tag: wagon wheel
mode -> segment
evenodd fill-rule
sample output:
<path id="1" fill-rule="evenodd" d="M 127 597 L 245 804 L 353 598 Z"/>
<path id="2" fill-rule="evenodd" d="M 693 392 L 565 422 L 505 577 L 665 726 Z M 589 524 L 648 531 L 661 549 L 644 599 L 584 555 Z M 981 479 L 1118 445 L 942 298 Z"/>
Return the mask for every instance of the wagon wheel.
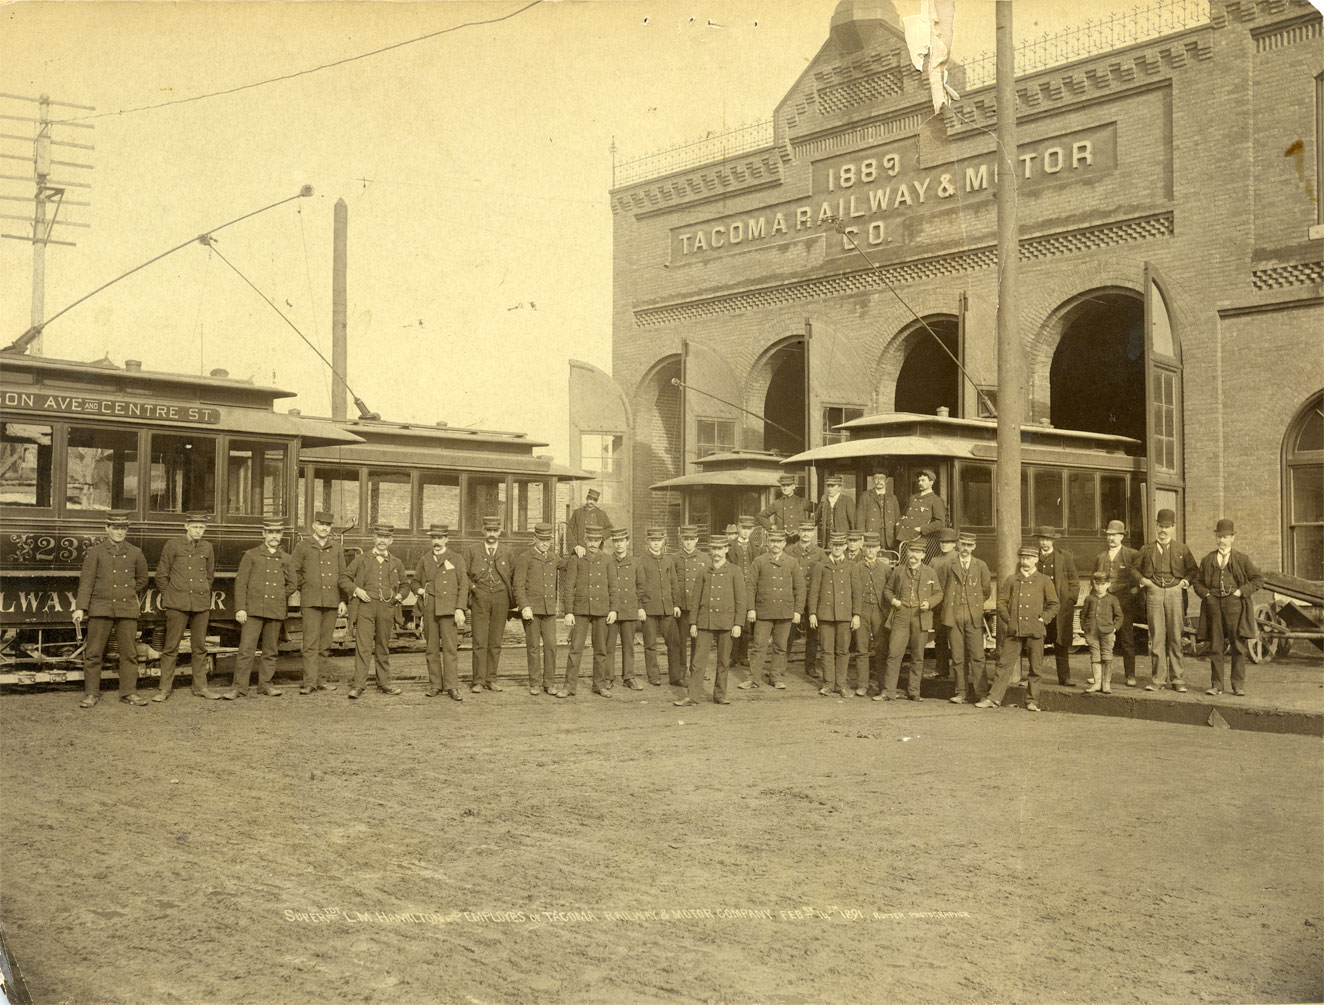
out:
<path id="1" fill-rule="evenodd" d="M 1271 605 L 1266 603 L 1255 606 L 1254 615 L 1259 630 L 1256 636 L 1248 640 L 1248 647 L 1252 662 L 1258 664 L 1270 662 L 1275 654 L 1283 651 L 1281 647 L 1285 640 L 1275 634 L 1275 630 L 1286 631 L 1286 626 L 1274 613 Z"/>

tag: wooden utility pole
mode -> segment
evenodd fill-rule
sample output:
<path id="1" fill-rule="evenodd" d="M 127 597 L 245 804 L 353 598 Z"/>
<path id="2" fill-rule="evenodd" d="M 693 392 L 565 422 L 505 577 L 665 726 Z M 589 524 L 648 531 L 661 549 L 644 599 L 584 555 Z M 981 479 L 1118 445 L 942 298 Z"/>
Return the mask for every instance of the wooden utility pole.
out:
<path id="1" fill-rule="evenodd" d="M 334 203 L 332 320 L 332 363 L 331 416 L 334 421 L 346 421 L 348 412 L 347 359 L 347 205 L 342 197 Z"/>
<path id="2" fill-rule="evenodd" d="M 1026 412 L 1026 390 L 1022 347 L 1020 343 L 1017 286 L 1019 249 L 1017 207 L 1018 203 L 1015 87 L 1012 0 L 996 0 L 996 82 L 998 166 L 997 199 L 998 260 L 998 298 L 996 319 L 998 392 L 996 516 L 997 521 L 998 575 L 1000 579 L 1015 571 L 1021 535 L 1021 428 Z"/>

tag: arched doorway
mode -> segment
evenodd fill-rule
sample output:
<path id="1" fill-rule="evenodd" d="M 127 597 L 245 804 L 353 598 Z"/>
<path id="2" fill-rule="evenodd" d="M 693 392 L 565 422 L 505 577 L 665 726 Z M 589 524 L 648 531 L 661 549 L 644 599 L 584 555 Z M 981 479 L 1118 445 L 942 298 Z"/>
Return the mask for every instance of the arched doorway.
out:
<path id="1" fill-rule="evenodd" d="M 1050 421 L 1054 427 L 1127 436 L 1144 441 L 1146 433 L 1145 346 L 1144 334 L 1145 312 L 1143 299 L 1133 292 L 1094 292 L 1069 309 L 1062 321 L 1061 334 L 1050 368 Z"/>
<path id="2" fill-rule="evenodd" d="M 940 406 L 948 408 L 952 416 L 961 416 L 961 377 L 954 358 L 959 359 L 961 350 L 959 322 L 954 317 L 929 317 L 904 337 L 912 344 L 898 373 L 894 401 L 894 410 L 933 415 Z"/>
<path id="3" fill-rule="evenodd" d="M 1283 444 L 1283 477 L 1285 570 L 1291 575 L 1313 580 L 1324 580 L 1324 392 L 1312 398 L 1288 427 Z"/>
<path id="4" fill-rule="evenodd" d="M 677 354 L 659 360 L 641 381 L 635 395 L 635 439 L 633 453 L 633 498 L 636 535 L 642 540 L 641 529 L 651 525 L 671 527 L 680 523 L 680 498 L 675 493 L 651 492 L 649 486 L 681 474 L 682 416 L 682 396 L 680 387 L 672 382 L 681 380 L 681 357 Z"/>
<path id="5" fill-rule="evenodd" d="M 806 405 L 805 398 L 805 356 L 803 339 L 793 339 L 774 351 L 767 361 L 769 380 L 763 403 L 763 449 L 789 456 L 806 450 L 807 440 L 805 426 Z"/>

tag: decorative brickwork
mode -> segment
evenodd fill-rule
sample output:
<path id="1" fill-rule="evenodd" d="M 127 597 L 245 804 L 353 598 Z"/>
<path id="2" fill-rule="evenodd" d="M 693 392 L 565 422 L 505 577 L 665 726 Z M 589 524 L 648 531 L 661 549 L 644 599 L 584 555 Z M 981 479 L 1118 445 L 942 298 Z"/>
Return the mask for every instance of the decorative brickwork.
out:
<path id="1" fill-rule="evenodd" d="M 1307 284 L 1319 285 L 1324 283 L 1324 260 L 1315 262 L 1297 263 L 1261 269 L 1252 270 L 1252 286 L 1258 290 L 1278 289 Z"/>

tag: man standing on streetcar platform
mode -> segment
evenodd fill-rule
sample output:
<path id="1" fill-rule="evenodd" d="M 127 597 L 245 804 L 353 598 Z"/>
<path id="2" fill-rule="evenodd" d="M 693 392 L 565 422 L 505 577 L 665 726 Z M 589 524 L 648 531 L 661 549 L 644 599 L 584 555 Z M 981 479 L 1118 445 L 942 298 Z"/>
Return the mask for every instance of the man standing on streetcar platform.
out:
<path id="1" fill-rule="evenodd" d="M 398 695 L 402 692 L 391 680 L 389 645 L 394 628 L 396 612 L 409 588 L 403 562 L 389 551 L 395 532 L 392 525 L 381 523 L 374 526 L 374 548 L 356 557 L 348 571 L 353 595 L 358 601 L 355 635 L 355 657 L 354 674 L 347 698 L 358 699 L 366 688 L 370 662 L 375 660 L 377 687 L 383 694 Z"/>
<path id="2" fill-rule="evenodd" d="M 933 489 L 936 479 L 934 469 L 925 467 L 916 474 L 916 491 L 911 494 L 905 514 L 898 520 L 896 531 L 898 541 L 912 541 L 919 537 L 923 543 L 925 563 L 932 561 L 939 552 L 939 533 L 947 524 L 947 508 L 945 502 Z"/>
<path id="3" fill-rule="evenodd" d="M 781 528 L 791 539 L 797 534 L 808 510 L 805 499 L 796 494 L 797 479 L 794 474 L 786 472 L 779 475 L 778 479 L 781 495 L 758 514 L 758 522 L 766 529 Z"/>
<path id="4" fill-rule="evenodd" d="M 1150 641 L 1152 678 L 1145 691 L 1163 690 L 1169 685 L 1180 694 L 1187 691 L 1183 676 L 1181 649 L 1184 621 L 1185 593 L 1200 571 L 1189 548 L 1175 538 L 1175 511 L 1161 508 L 1156 517 L 1156 538 L 1140 550 L 1133 569 L 1140 586 L 1144 589 Z"/>
<path id="5" fill-rule="evenodd" d="M 242 556 L 235 581 L 236 620 L 242 627 L 232 687 L 221 696 L 231 700 L 249 694 L 252 666 L 261 651 L 257 690 L 259 694 L 276 697 L 284 693 L 272 685 L 276 667 L 280 632 L 288 612 L 288 600 L 295 588 L 291 556 L 280 547 L 285 530 L 283 522 L 278 518 L 265 520 L 262 528 L 263 544 L 249 550 Z"/>
<path id="6" fill-rule="evenodd" d="M 900 515 L 899 506 L 894 493 L 888 491 L 888 476 L 882 471 L 877 471 L 872 478 L 872 491 L 861 494 L 857 507 L 856 527 L 865 532 L 876 532 L 880 539 L 880 549 L 890 549 L 896 542 L 896 525 Z"/>
<path id="7" fill-rule="evenodd" d="M 190 634 L 192 694 L 207 699 L 218 699 L 222 696 L 207 686 L 206 638 L 211 602 L 211 589 L 214 577 L 215 559 L 212 544 L 203 539 L 209 515 L 203 512 L 184 513 L 185 536 L 171 538 L 164 545 L 156 571 L 156 583 L 166 624 L 164 642 L 160 660 L 160 683 L 151 701 L 164 702 L 171 697 L 180 644 L 186 626 Z"/>
<path id="8" fill-rule="evenodd" d="M 78 627 L 87 616 L 88 623 L 84 646 L 84 695 L 80 708 L 91 708 L 99 702 L 101 669 L 107 641 L 113 631 L 119 652 L 119 695 L 122 702 L 138 706 L 148 705 L 147 700 L 138 694 L 137 623 L 140 610 L 140 595 L 149 582 L 149 571 L 143 551 L 126 541 L 129 524 L 128 512 L 112 511 L 106 517 L 107 538 L 88 549 L 82 567 L 72 621 Z"/>
<path id="9" fill-rule="evenodd" d="M 328 663 L 334 628 L 338 617 L 345 617 L 347 609 L 344 597 L 352 588 L 342 546 L 330 539 L 334 517 L 330 511 L 315 511 L 312 521 L 312 535 L 298 541 L 292 553 L 292 563 L 301 612 L 303 677 L 300 694 L 306 695 L 321 691 L 334 692 L 337 685 L 323 682 L 322 674 Z"/>
<path id="10" fill-rule="evenodd" d="M 853 498 L 842 491 L 843 477 L 835 474 L 825 477 L 825 493 L 816 510 L 816 521 L 819 539 L 824 542 L 828 542 L 833 534 L 849 532 L 855 526 L 855 502 Z"/>
<path id="11" fill-rule="evenodd" d="M 609 536 L 613 528 L 610 520 L 605 511 L 597 505 L 601 495 L 597 488 L 589 488 L 586 493 L 584 504 L 572 512 L 568 521 L 566 538 L 567 546 L 582 559 L 586 553 L 586 533 L 590 528 L 600 531 L 604 540 Z"/>
<path id="12" fill-rule="evenodd" d="M 504 690 L 497 682 L 505 625 L 513 603 L 513 578 L 514 560 L 509 547 L 499 543 L 501 524 L 499 516 L 491 515 L 482 519 L 484 542 L 470 546 L 464 557 L 470 584 L 472 631 L 472 657 L 473 673 L 470 692 L 477 693 L 483 690 L 498 692 Z"/>

